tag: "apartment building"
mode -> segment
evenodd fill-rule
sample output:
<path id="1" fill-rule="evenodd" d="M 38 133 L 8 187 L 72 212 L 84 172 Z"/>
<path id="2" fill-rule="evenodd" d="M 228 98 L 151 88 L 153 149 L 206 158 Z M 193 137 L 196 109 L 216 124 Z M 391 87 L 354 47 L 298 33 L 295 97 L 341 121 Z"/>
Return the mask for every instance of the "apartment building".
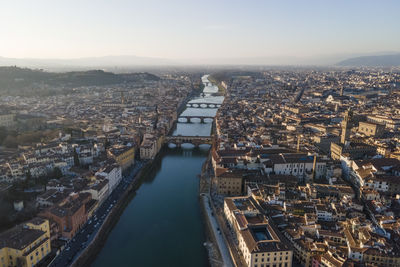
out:
<path id="1" fill-rule="evenodd" d="M 35 218 L 25 223 L 18 225 L 0 234 L 0 266 L 29 266 L 29 267 L 37 265 L 51 252 L 49 220 L 39 218 Z"/>

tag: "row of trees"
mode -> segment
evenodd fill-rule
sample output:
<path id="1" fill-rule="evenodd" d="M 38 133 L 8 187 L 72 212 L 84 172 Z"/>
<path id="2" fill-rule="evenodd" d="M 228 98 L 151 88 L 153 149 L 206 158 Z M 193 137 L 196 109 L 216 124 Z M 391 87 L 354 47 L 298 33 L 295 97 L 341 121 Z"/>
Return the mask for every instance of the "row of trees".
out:
<path id="1" fill-rule="evenodd" d="M 0 127 L 0 145 L 10 148 L 16 148 L 20 145 L 27 145 L 51 139 L 56 137 L 58 133 L 58 130 L 51 130 L 39 131 L 29 132 L 18 134 L 18 132 L 14 130 L 9 130 L 4 127 Z"/>
<path id="2" fill-rule="evenodd" d="M 18 181 L 14 183 L 11 189 L 11 192 L 15 192 L 14 193 L 10 195 L 14 195 L 17 200 L 21 197 L 17 193 L 20 192 L 24 190 L 35 186 L 42 185 L 47 185 L 48 181 L 51 179 L 58 179 L 62 177 L 63 175 L 61 170 L 57 167 L 55 167 L 49 174 L 35 178 L 33 178 L 29 171 L 28 174 L 27 172 L 26 179 Z"/>

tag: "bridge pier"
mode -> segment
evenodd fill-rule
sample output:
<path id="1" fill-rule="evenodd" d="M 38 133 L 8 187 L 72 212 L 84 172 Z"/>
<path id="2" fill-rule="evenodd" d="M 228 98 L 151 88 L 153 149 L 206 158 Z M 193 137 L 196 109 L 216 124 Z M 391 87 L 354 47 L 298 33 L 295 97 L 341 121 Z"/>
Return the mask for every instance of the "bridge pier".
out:
<path id="1" fill-rule="evenodd" d="M 190 143 L 194 145 L 196 147 L 200 146 L 202 144 L 207 144 L 211 145 L 212 143 L 212 137 L 210 136 L 167 136 L 165 140 L 165 142 L 175 144 L 177 148 L 178 147 L 182 147 L 180 146 L 184 143 Z"/>
<path id="2" fill-rule="evenodd" d="M 215 103 L 209 103 L 205 102 L 203 103 L 187 103 L 186 106 L 190 108 L 217 108 L 221 106 L 221 104 Z"/>
<path id="3" fill-rule="evenodd" d="M 186 119 L 186 121 L 184 122 L 182 120 L 177 122 L 185 123 L 191 123 L 192 121 L 192 119 L 199 119 L 200 121 L 200 123 L 206 123 L 206 121 L 204 120 L 209 119 L 214 120 L 214 117 L 212 116 L 181 116 L 177 119 Z"/>

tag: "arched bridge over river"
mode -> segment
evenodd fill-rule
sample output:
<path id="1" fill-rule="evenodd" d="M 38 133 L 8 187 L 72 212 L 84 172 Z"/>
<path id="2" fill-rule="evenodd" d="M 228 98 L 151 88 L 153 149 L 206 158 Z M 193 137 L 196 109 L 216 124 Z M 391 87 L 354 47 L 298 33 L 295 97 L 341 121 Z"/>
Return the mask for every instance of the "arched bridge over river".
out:
<path id="1" fill-rule="evenodd" d="M 211 145 L 212 143 L 212 137 L 210 136 L 182 136 L 178 135 L 180 136 L 168 136 L 165 138 L 165 142 L 167 143 L 174 144 L 179 147 L 183 144 L 186 143 L 192 144 L 196 146 L 198 146 L 202 144 L 207 144 Z"/>
<path id="2" fill-rule="evenodd" d="M 186 119 L 186 123 L 191 123 L 192 121 L 192 119 L 200 119 L 200 123 L 204 123 L 206 122 L 205 119 L 209 119 L 213 121 L 214 120 L 214 116 L 195 116 L 197 115 L 189 116 L 182 115 L 177 119 L 182 119 L 182 118 Z M 179 120 L 179 123 L 184 123 L 183 121 Z"/>

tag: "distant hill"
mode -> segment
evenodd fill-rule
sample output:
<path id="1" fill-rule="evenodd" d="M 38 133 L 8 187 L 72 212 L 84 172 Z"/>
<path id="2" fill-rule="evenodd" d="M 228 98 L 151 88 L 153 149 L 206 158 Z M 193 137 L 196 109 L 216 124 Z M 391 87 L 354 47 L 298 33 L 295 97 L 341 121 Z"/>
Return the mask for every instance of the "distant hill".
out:
<path id="1" fill-rule="evenodd" d="M 116 74 L 99 70 L 81 71 L 60 73 L 48 72 L 41 70 L 36 70 L 27 68 L 11 67 L 0 67 L 0 94 L 19 95 L 48 95 L 57 94 L 70 91 L 68 88 L 86 86 L 98 86 L 116 84 L 127 82 L 156 81 L 160 79 L 159 77 L 149 73 L 140 73 Z"/>
<path id="2" fill-rule="evenodd" d="M 369 56 L 365 56 L 350 58 L 337 63 L 337 65 L 342 66 L 353 66 L 357 67 L 366 66 L 372 67 L 376 66 L 387 67 L 396 66 L 400 66 L 400 54 L 392 54 L 394 55 L 389 55 Z"/>
<path id="3" fill-rule="evenodd" d="M 119 67 L 146 66 L 170 65 L 174 63 L 167 59 L 146 57 L 142 57 L 127 55 L 125 56 L 114 56 L 94 57 L 90 57 L 67 59 L 51 59 L 29 58 L 14 58 L 0 57 L 0 66 L 8 66 L 12 65 L 33 68 L 58 69 L 80 69 L 84 68 L 86 69 L 101 68 L 99 69 L 114 67 L 118 66 Z"/>

